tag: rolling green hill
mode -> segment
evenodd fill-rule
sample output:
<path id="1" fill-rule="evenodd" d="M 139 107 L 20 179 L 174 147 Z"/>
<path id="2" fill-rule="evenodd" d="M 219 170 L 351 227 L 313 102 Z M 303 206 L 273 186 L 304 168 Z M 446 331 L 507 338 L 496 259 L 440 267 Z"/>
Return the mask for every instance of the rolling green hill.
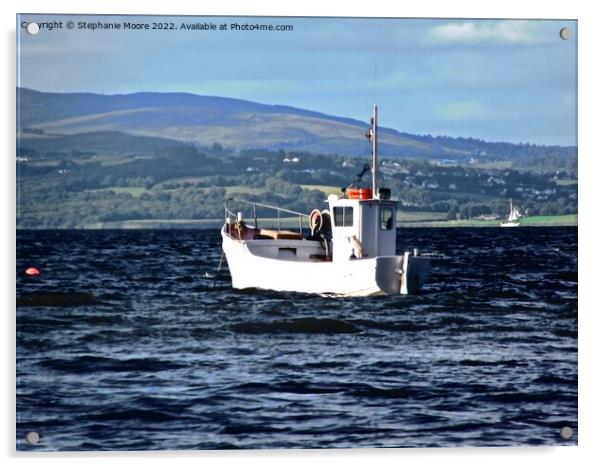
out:
<path id="1" fill-rule="evenodd" d="M 32 133 L 25 132 L 18 136 L 18 152 L 22 155 L 34 158 L 38 155 L 53 153 L 59 154 L 63 153 L 77 156 L 77 151 L 84 155 L 88 154 L 119 155 L 150 154 L 162 149 L 175 147 L 183 149 L 191 144 L 165 138 L 152 136 L 139 136 L 116 131 L 98 131 L 72 134 Z"/>
<path id="2" fill-rule="evenodd" d="M 142 93 L 123 95 L 104 95 L 85 93 L 56 94 L 17 88 L 17 228 L 49 228 L 203 226 L 223 216 L 223 201 L 230 197 L 270 204 L 306 213 L 323 204 L 325 196 L 349 185 L 369 159 L 370 143 L 363 137 L 368 125 L 363 122 L 290 107 L 266 105 L 242 100 L 177 93 Z M 529 217 L 577 214 L 576 148 L 492 143 L 470 138 L 418 136 L 383 128 L 379 134 L 381 185 L 389 187 L 404 207 L 400 222 L 411 226 L 426 222 L 471 221 L 488 216 L 507 216 L 508 197 L 513 199 Z"/>
<path id="3" fill-rule="evenodd" d="M 301 151 L 348 156 L 364 156 L 370 153 L 364 135 L 369 125 L 365 122 L 282 105 L 268 105 L 237 99 L 181 93 L 139 93 L 120 95 L 104 95 L 89 93 L 50 93 L 17 87 L 18 110 L 17 127 L 21 136 L 30 140 L 36 133 L 62 135 L 88 134 L 96 137 L 100 134 L 127 134 L 131 136 L 169 139 L 199 146 L 210 146 L 217 143 L 234 152 L 246 149 L 259 149 Z M 466 161 L 477 156 L 482 162 L 533 157 L 576 157 L 576 148 L 487 142 L 472 138 L 454 138 L 442 136 L 422 136 L 409 134 L 382 127 L 379 134 L 379 153 L 385 157 L 439 159 Z M 73 147 L 72 150 L 90 150 L 81 139 L 83 147 Z M 367 117 L 371 109 L 366 109 Z"/>

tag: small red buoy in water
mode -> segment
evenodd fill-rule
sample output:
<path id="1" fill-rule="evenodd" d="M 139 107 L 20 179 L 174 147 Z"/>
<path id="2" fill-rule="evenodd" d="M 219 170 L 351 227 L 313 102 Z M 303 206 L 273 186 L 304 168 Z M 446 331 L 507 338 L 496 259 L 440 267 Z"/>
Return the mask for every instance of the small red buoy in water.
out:
<path id="1" fill-rule="evenodd" d="M 30 276 L 35 276 L 40 275 L 40 271 L 36 268 L 34 267 L 30 267 L 26 269 L 25 273 Z"/>

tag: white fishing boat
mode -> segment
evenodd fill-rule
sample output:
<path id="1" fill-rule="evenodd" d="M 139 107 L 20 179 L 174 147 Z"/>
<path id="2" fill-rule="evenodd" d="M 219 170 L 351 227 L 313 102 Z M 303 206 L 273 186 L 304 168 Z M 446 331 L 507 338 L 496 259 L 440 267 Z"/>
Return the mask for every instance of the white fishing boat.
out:
<path id="1" fill-rule="evenodd" d="M 397 201 L 390 199 L 390 189 L 377 187 L 377 107 L 375 104 L 370 128 L 366 134 L 372 145 L 372 166 L 366 165 L 353 184 L 338 195 L 331 195 L 327 197 L 328 209 L 315 209 L 309 215 L 276 207 L 280 219 L 280 211 L 299 216 L 299 232 L 281 230 L 279 221 L 276 229 L 259 229 L 256 215 L 252 227 L 241 212 L 233 213 L 226 204 L 226 219 L 221 231 L 223 248 L 231 275 L 232 286 L 237 289 L 252 288 L 348 296 L 392 295 L 417 293 L 427 280 L 430 268 L 430 259 L 419 255 L 418 250 L 396 255 L 396 225 Z M 372 187 L 362 186 L 362 177 L 368 171 L 372 172 Z M 310 230 L 304 237 L 301 220 L 308 217 Z M 257 203 L 252 203 L 254 212 L 257 207 L 272 207 Z"/>
<path id="2" fill-rule="evenodd" d="M 510 198 L 510 210 L 509 215 L 507 221 L 501 223 L 500 227 L 517 227 L 521 224 L 517 220 L 522 216 L 517 208 L 512 204 L 512 200 Z"/>

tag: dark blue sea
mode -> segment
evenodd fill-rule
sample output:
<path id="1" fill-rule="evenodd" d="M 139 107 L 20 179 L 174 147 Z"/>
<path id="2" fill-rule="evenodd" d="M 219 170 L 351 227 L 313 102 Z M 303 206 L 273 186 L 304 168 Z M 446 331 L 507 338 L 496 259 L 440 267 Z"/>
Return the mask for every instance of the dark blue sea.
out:
<path id="1" fill-rule="evenodd" d="M 360 298 L 329 298 L 302 294 L 232 290 L 227 275 L 214 277 L 220 257 L 219 232 L 210 230 L 67 231 L 18 231 L 17 236 L 17 415 L 16 438 L 18 450 L 131 450 L 561 445 L 577 444 L 577 228 L 544 228 L 514 228 L 400 229 L 398 251 L 415 248 L 432 257 L 432 274 L 421 295 Z M 23 440 L 30 430 L 40 434 L 40 442 L 32 447 Z M 30 278 L 23 272 L 34 265 L 42 274 Z M 571 426 L 574 435 L 563 440 L 560 429 Z"/>

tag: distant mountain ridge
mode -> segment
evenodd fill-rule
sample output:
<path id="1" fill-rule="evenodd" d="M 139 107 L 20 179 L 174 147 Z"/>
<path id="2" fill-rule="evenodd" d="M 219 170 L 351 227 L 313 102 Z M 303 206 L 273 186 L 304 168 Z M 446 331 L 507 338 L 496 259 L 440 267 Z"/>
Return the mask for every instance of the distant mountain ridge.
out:
<path id="1" fill-rule="evenodd" d="M 102 134 L 117 138 L 111 146 L 119 145 L 118 135 L 159 138 L 164 142 L 170 140 L 209 147 L 215 143 L 236 151 L 245 149 L 298 150 L 329 154 L 364 156 L 370 151 L 364 135 L 369 123 L 356 120 L 283 105 L 269 105 L 233 98 L 182 93 L 164 93 L 144 92 L 129 94 L 106 95 L 90 93 L 52 93 L 17 87 L 17 118 L 22 140 L 34 140 L 38 147 L 51 135 Z M 379 144 L 380 154 L 391 157 L 464 160 L 474 156 L 491 159 L 513 159 L 530 156 L 561 155 L 574 155 L 577 149 L 573 147 L 543 146 L 487 142 L 471 138 L 421 136 L 404 133 L 388 128 L 381 128 Z M 84 138 L 74 138 L 80 145 L 72 149 L 86 150 Z M 125 137 L 120 152 L 127 151 Z"/>

